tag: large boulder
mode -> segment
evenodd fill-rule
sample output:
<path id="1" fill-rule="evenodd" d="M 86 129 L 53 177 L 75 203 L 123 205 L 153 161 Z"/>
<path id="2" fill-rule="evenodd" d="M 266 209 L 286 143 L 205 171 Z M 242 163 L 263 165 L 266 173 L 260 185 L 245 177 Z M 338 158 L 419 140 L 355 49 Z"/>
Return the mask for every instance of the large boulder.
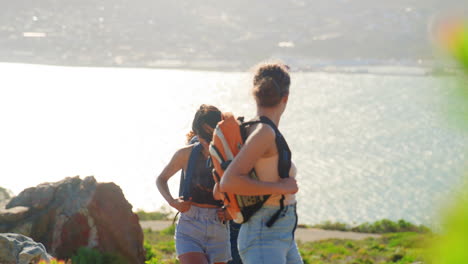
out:
<path id="1" fill-rule="evenodd" d="M 116 254 L 126 259 L 128 263 L 144 263 L 143 234 L 137 215 L 132 212 L 132 207 L 125 198 L 120 187 L 113 183 L 97 183 L 93 176 L 82 179 L 75 177 L 69 177 L 59 182 L 53 183 L 44 183 L 32 188 L 28 188 L 12 199 L 6 206 L 6 210 L 0 211 L 0 232 L 10 232 L 19 233 L 30 237 L 36 241 L 43 243 L 50 254 L 60 259 L 70 258 L 81 247 L 95 248 L 101 251 Z"/>
<path id="2" fill-rule="evenodd" d="M 46 251 L 45 247 L 41 243 L 37 243 L 30 238 L 19 234 L 7 233 L 0 233 L 0 263 L 5 264 L 24 264 L 37 263 L 40 259 L 50 261 L 51 257 Z"/>

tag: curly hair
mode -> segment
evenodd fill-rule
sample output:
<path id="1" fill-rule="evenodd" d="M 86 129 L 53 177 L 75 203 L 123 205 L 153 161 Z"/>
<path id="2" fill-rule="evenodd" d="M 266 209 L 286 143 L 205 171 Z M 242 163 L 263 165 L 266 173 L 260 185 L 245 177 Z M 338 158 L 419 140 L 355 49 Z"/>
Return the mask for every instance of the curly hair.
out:
<path id="1" fill-rule="evenodd" d="M 277 105 L 283 97 L 289 95 L 290 80 L 289 69 L 287 65 L 280 63 L 263 63 L 256 66 L 253 81 L 253 87 L 252 91 L 255 99 L 257 103 L 257 105 L 265 107 L 272 107 Z"/>

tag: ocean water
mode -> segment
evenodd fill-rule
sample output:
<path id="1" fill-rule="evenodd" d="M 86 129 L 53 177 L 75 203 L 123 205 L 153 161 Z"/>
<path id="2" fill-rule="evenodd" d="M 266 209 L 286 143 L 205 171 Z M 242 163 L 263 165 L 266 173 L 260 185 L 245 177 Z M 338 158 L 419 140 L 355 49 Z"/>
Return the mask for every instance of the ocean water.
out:
<path id="1" fill-rule="evenodd" d="M 249 91 L 251 74 L 244 72 L 214 72 L 174 70 L 65 67 L 0 63 L 0 184 L 17 194 L 23 189 L 45 182 L 57 181 L 69 176 L 93 176 L 99 181 L 117 183 L 135 209 L 155 210 L 166 204 L 155 185 L 155 179 L 176 150 L 185 144 L 185 135 L 190 129 L 192 117 L 201 103 L 217 105 L 222 111 L 230 111 L 248 118 L 252 117 L 255 107 Z M 452 77 L 434 77 L 397 71 L 397 74 L 293 72 L 289 105 L 281 121 L 280 128 L 288 141 L 297 167 L 300 190 L 297 196 L 300 223 L 313 224 L 328 220 L 355 223 L 378 220 L 385 218 L 396 220 L 402 218 L 415 223 L 430 224 L 436 217 L 438 210 L 461 183 L 467 157 L 468 141 L 465 134 L 451 123 L 447 109 L 456 110 L 459 106 L 450 98 L 457 81 Z M 178 187 L 178 174 L 169 181 L 172 193 L 176 195 Z"/>

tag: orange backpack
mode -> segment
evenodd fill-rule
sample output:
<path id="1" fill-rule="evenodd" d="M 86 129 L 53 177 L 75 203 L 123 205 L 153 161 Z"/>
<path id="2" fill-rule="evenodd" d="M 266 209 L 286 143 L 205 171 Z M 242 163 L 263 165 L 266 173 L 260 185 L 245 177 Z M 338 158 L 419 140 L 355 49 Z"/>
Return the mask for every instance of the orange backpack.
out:
<path id="1" fill-rule="evenodd" d="M 244 122 L 242 117 L 236 119 L 232 113 L 223 113 L 223 120 L 219 122 L 213 133 L 213 138 L 209 148 L 212 162 L 214 167 L 213 171 L 213 175 L 215 182 L 219 183 L 225 171 L 233 159 L 239 152 L 245 141 L 246 137 L 245 130 L 246 126 L 258 123 L 264 123 L 268 124 L 274 128 L 277 136 L 277 141 L 278 151 L 282 145 L 281 153 L 279 151 L 280 157 L 286 158 L 286 162 L 279 161 L 279 173 L 282 178 L 289 176 L 290 160 L 291 155 L 286 142 L 271 120 L 265 117 L 261 117 L 255 120 Z M 225 208 L 233 218 L 234 222 L 239 223 L 247 222 L 253 214 L 261 208 L 270 195 L 250 196 L 238 195 L 231 193 L 224 193 L 223 203 Z M 283 207 L 284 195 L 281 201 L 281 208 L 267 225 L 272 226 Z M 257 180 L 258 178 L 253 168 L 249 176 Z M 278 139 L 282 140 L 278 145 Z M 286 163 L 286 167 L 281 164 Z M 286 170 L 286 174 L 281 172 Z"/>

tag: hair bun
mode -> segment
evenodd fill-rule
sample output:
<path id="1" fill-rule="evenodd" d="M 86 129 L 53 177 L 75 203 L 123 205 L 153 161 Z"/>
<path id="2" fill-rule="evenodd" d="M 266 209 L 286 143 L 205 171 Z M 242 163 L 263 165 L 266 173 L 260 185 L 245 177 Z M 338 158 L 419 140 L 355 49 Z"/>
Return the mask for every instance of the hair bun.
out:
<path id="1" fill-rule="evenodd" d="M 272 63 L 268 64 L 263 64 L 259 65 L 256 71 L 254 78 L 253 85 L 253 94 L 259 106 L 270 107 L 277 105 L 280 102 L 281 98 L 289 94 L 290 77 L 288 72 L 288 68 L 284 64 L 276 63 Z"/>

